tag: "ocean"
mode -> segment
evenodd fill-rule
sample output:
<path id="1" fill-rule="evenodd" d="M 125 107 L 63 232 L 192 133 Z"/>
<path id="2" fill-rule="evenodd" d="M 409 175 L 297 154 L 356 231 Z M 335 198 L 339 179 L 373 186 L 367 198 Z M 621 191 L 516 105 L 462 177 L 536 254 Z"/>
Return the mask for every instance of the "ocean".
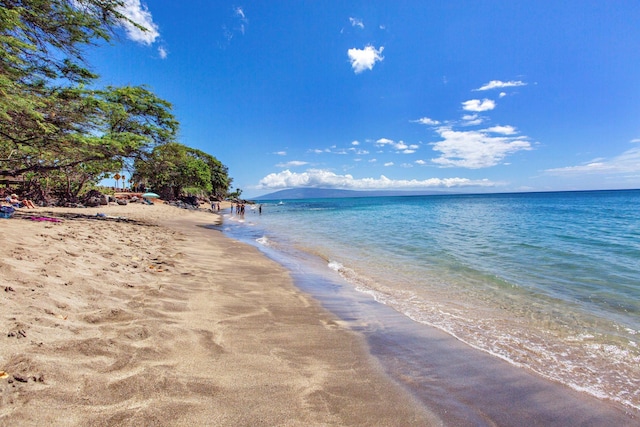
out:
<path id="1" fill-rule="evenodd" d="M 262 201 L 262 213 L 250 204 L 244 216 L 224 212 L 222 230 L 231 237 L 252 243 L 293 270 L 321 275 L 370 301 L 390 307 L 419 327 L 435 327 L 470 347 L 578 391 L 640 410 L 640 190 L 609 191 L 351 198 Z"/>

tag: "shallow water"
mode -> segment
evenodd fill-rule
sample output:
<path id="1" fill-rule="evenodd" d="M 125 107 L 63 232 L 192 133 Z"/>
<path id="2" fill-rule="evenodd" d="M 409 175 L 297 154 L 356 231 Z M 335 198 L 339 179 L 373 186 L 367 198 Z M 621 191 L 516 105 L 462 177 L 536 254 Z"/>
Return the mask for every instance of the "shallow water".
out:
<path id="1" fill-rule="evenodd" d="M 264 202 L 262 215 L 250 210 L 242 217 L 226 214 L 223 229 L 230 236 L 255 243 L 299 268 L 324 269 L 323 274 L 340 276 L 349 286 L 421 324 L 434 326 L 468 345 L 582 392 L 640 409 L 640 349 L 638 345 L 640 325 L 640 191 L 601 191 L 589 192 L 292 200 Z"/>

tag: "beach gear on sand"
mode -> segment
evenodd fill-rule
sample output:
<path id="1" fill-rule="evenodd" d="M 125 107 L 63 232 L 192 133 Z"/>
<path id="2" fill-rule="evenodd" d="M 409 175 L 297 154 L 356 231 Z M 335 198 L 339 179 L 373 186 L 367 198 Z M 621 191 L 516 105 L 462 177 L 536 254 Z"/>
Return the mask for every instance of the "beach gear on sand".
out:
<path id="1" fill-rule="evenodd" d="M 11 206 L 1 206 L 0 209 L 0 218 L 5 218 L 7 219 L 12 217 L 15 211 L 15 208 Z"/>
<path id="2" fill-rule="evenodd" d="M 33 221 L 37 221 L 56 222 L 62 222 L 62 220 L 57 218 L 41 216 L 39 217 L 30 217 L 26 218 L 29 219 Z"/>

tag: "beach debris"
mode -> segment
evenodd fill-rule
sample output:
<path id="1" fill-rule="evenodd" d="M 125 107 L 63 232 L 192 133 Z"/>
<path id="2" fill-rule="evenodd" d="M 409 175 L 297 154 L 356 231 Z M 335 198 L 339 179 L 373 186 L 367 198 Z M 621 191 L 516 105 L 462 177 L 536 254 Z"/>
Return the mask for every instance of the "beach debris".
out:
<path id="1" fill-rule="evenodd" d="M 24 383 L 28 382 L 28 377 L 25 377 L 21 375 L 17 374 L 13 374 L 13 379 L 19 382 L 23 382 Z"/>
<path id="2" fill-rule="evenodd" d="M 7 336 L 10 337 L 15 337 L 19 339 L 21 338 L 25 338 L 27 337 L 26 333 L 24 329 L 20 329 L 15 331 L 10 331 Z"/>
<path id="3" fill-rule="evenodd" d="M 15 290 L 10 286 L 5 287 L 5 292 L 15 292 Z"/>
<path id="4" fill-rule="evenodd" d="M 9 377 L 9 374 L 5 371 L 0 371 L 0 379 L 4 379 Z"/>

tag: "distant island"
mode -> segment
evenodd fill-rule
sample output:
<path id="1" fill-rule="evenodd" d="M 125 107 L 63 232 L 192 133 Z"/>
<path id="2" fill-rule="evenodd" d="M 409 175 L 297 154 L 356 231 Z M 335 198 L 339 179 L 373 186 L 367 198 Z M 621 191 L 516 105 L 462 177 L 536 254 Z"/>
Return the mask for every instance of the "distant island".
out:
<path id="1" fill-rule="evenodd" d="M 363 191 L 315 188 L 295 188 L 275 192 L 252 198 L 254 200 L 305 199 L 328 198 L 374 197 L 410 196 L 450 194 L 454 193 L 431 191 L 403 191 L 383 190 Z"/>

